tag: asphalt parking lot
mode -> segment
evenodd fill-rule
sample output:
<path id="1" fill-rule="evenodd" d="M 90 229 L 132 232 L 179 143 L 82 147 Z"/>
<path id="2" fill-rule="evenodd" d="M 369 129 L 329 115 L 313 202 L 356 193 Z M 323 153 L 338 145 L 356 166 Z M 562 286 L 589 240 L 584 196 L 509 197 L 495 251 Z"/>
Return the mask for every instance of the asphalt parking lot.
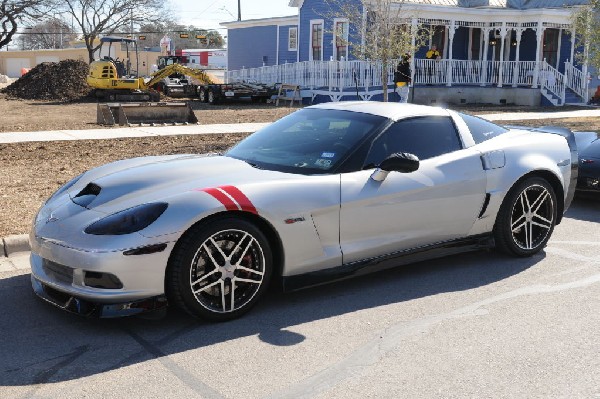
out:
<path id="1" fill-rule="evenodd" d="M 272 293 L 247 316 L 231 322 L 216 324 L 202 323 L 172 310 L 161 320 L 130 318 L 111 320 L 91 320 L 70 315 L 39 301 L 31 292 L 27 270 L 0 272 L 0 398 L 335 398 L 500 397 L 600 398 L 600 200 L 577 199 L 543 252 L 530 259 L 515 259 L 487 251 L 445 258 L 291 294 Z"/>

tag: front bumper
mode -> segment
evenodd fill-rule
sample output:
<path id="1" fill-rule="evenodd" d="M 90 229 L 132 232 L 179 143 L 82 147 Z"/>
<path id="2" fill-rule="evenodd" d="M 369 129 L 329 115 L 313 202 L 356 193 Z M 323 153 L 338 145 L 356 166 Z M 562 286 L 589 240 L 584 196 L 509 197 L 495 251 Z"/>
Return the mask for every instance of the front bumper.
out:
<path id="1" fill-rule="evenodd" d="M 92 251 L 67 247 L 64 243 L 57 243 L 31 234 L 30 239 L 32 250 L 30 258 L 32 287 L 38 296 L 58 307 L 71 312 L 87 316 L 104 317 L 119 317 L 159 309 L 166 306 L 164 291 L 164 279 L 167 262 L 174 243 L 164 243 L 158 252 L 136 255 L 126 255 L 127 250 L 109 251 Z"/>

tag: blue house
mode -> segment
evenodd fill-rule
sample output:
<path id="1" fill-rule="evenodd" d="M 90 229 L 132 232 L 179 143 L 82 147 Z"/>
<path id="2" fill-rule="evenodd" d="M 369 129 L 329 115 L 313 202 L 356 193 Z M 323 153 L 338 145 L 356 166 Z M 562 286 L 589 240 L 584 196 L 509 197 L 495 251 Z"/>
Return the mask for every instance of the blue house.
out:
<path id="1" fill-rule="evenodd" d="M 473 103 L 511 103 L 525 105 L 583 103 L 589 98 L 587 66 L 574 61 L 576 49 L 574 29 L 570 20 L 574 7 L 586 4 L 588 0 L 407 0 L 397 5 L 407 17 L 407 24 L 429 26 L 434 33 L 427 46 L 420 48 L 412 58 L 413 85 L 417 87 L 413 101 L 421 103 L 444 102 Z M 378 99 L 386 88 L 381 85 L 381 63 L 377 60 L 358 60 L 354 50 L 362 37 L 348 32 L 361 32 L 369 26 L 369 1 L 345 0 L 345 4 L 354 4 L 362 8 L 362 21 L 353 25 L 328 3 L 321 0 L 290 0 L 289 5 L 298 8 L 298 14 L 294 16 L 222 23 L 228 30 L 228 80 L 256 80 L 265 83 L 298 84 L 303 90 L 303 95 L 314 101 L 337 101 L 351 98 Z M 441 56 L 437 60 L 425 58 L 425 52 L 435 44 Z M 393 79 L 393 64 L 387 71 L 390 83 Z"/>

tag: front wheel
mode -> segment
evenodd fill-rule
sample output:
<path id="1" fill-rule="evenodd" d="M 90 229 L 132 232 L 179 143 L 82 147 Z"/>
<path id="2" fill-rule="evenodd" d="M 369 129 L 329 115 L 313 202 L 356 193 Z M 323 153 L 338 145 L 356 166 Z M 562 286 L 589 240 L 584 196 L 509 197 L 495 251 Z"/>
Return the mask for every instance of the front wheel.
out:
<path id="1" fill-rule="evenodd" d="M 538 177 L 533 177 L 525 180 L 517 185 L 508 193 L 499 211 L 494 229 L 494 236 L 497 248 L 506 253 L 522 257 L 532 256 L 537 253 L 545 246 L 553 231 L 557 218 L 556 195 L 552 187 L 545 179 Z"/>
<path id="2" fill-rule="evenodd" d="M 168 265 L 166 286 L 169 300 L 191 315 L 214 321 L 223 321 L 237 318 L 252 308 L 264 293 L 269 283 L 272 271 L 272 253 L 268 242 L 263 233 L 252 223 L 232 217 L 226 217 L 195 226 L 183 236 L 175 248 Z"/>

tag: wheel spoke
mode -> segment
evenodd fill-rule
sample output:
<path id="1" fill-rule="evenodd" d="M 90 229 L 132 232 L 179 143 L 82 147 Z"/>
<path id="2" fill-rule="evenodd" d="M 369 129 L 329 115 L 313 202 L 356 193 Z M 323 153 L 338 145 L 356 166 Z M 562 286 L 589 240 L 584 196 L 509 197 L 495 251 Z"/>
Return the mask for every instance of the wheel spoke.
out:
<path id="1" fill-rule="evenodd" d="M 215 242 L 214 238 L 211 237 L 210 240 L 211 243 L 215 246 L 217 250 L 224 259 L 224 261 L 228 261 L 230 259 L 223 251 L 219 245 Z"/>
<path id="2" fill-rule="evenodd" d="M 523 228 L 524 225 L 525 227 L 527 223 L 528 222 L 524 221 L 522 223 L 512 229 L 513 234 L 514 233 L 518 232 L 521 228 Z"/>
<path id="3" fill-rule="evenodd" d="M 532 248 L 533 234 L 533 224 L 531 223 L 527 223 L 526 226 L 527 235 L 526 236 L 526 245 L 527 249 L 531 249 Z"/>
<path id="4" fill-rule="evenodd" d="M 240 265 L 242 261 L 244 256 L 248 251 L 250 247 L 254 242 L 255 241 L 252 237 L 252 240 L 251 238 L 241 254 L 237 262 L 234 264 L 236 267 Z"/>
<path id="5" fill-rule="evenodd" d="M 214 282 L 205 286 L 200 288 L 200 289 L 193 291 L 194 294 L 197 294 L 201 292 L 205 291 L 222 282 L 222 280 L 218 280 Z"/>
<path id="6" fill-rule="evenodd" d="M 215 269 L 210 272 L 202 276 L 198 279 L 194 281 L 192 281 L 191 285 L 194 286 L 202 282 L 212 275 L 216 273 L 217 271 L 217 269 Z"/>
<path id="7" fill-rule="evenodd" d="M 221 296 L 222 306 L 223 312 L 225 312 L 227 311 L 226 306 L 225 287 L 225 283 L 223 280 L 219 280 L 220 284 Z"/>
<path id="8" fill-rule="evenodd" d="M 534 213 L 536 213 L 542 205 L 543 204 L 545 199 L 548 197 L 549 193 L 546 191 L 545 191 L 539 195 L 537 199 L 533 203 L 531 211 Z"/>
<path id="9" fill-rule="evenodd" d="M 525 219 L 525 215 L 521 215 L 517 220 L 512 223 L 512 227 L 513 233 L 516 229 L 517 230 L 525 223 L 524 221 L 517 226 L 515 228 L 515 224 L 519 223 L 523 219 Z"/>
<path id="10" fill-rule="evenodd" d="M 548 230 L 551 228 L 551 224 L 545 224 L 539 223 L 535 221 L 532 221 L 531 224 L 545 229 Z"/>
<path id="11" fill-rule="evenodd" d="M 236 270 L 241 270 L 246 272 L 256 274 L 262 276 L 263 276 L 264 273 L 258 270 L 251 269 L 243 266 L 237 266 Z"/>
<path id="12" fill-rule="evenodd" d="M 531 208 L 528 197 L 527 196 L 527 189 L 526 188 L 521 194 L 520 198 L 524 213 L 530 210 Z"/>
<path id="13" fill-rule="evenodd" d="M 241 246 L 241 245 L 245 239 L 248 235 L 247 233 L 243 233 L 245 234 L 243 236 L 232 250 L 229 257 L 231 259 Z M 248 245 L 240 257 L 240 260 L 243 256 L 243 254 L 247 251 Z M 252 239 L 249 241 L 252 242 Z"/>
<path id="14" fill-rule="evenodd" d="M 230 292 L 231 290 L 231 295 L 230 302 L 231 300 L 230 309 L 232 311 L 234 310 L 235 298 L 235 280 L 231 280 L 231 287 Z"/>
<path id="15" fill-rule="evenodd" d="M 550 228 L 552 224 L 552 220 L 550 220 L 540 215 L 536 214 L 534 214 L 533 217 L 545 223 L 548 228 Z"/>
<path id="16" fill-rule="evenodd" d="M 213 263 L 213 267 L 217 268 L 218 267 L 220 266 L 218 262 L 215 259 L 212 252 L 204 242 L 203 246 L 212 263 Z M 213 240 L 213 245 L 217 246 L 215 245 Z"/>
<path id="17" fill-rule="evenodd" d="M 249 283 L 254 284 L 261 284 L 262 280 L 255 280 L 244 278 L 236 277 L 232 280 L 236 281 Z"/>

